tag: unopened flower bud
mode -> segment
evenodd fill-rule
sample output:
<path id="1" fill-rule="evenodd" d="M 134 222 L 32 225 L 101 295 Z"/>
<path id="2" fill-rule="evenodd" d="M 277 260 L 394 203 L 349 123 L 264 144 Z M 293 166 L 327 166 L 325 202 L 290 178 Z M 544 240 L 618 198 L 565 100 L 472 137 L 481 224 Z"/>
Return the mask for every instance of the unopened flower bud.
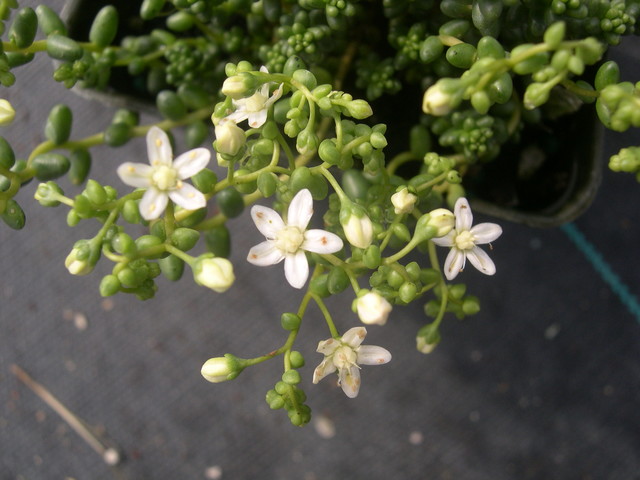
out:
<path id="1" fill-rule="evenodd" d="M 342 226 L 347 239 L 353 246 L 364 249 L 371 245 L 373 238 L 373 225 L 364 208 L 345 199 L 342 204 L 339 217 Z"/>
<path id="2" fill-rule="evenodd" d="M 434 210 L 429 213 L 430 217 L 429 221 L 427 223 L 428 225 L 437 229 L 436 238 L 441 237 L 446 235 L 454 228 L 455 224 L 455 217 L 453 213 L 447 209 L 439 208 Z"/>
<path id="3" fill-rule="evenodd" d="M 241 99 L 251 95 L 257 86 L 257 81 L 255 77 L 248 73 L 244 72 L 239 74 L 231 76 L 224 81 L 222 88 L 222 93 L 227 96 L 235 100 Z"/>
<path id="4" fill-rule="evenodd" d="M 357 119 L 363 119 L 371 116 L 373 112 L 371 107 L 365 100 L 359 99 L 348 102 L 346 106 L 350 116 Z"/>
<path id="5" fill-rule="evenodd" d="M 88 274 L 92 271 L 99 256 L 99 249 L 95 248 L 89 240 L 78 240 L 65 260 L 65 266 L 71 274 L 80 276 Z"/>
<path id="6" fill-rule="evenodd" d="M 230 354 L 226 354 L 222 357 L 217 357 L 207 360 L 203 365 L 201 369 L 202 376 L 208 381 L 214 383 L 219 383 L 236 378 L 243 370 L 239 360 L 234 356 Z"/>
<path id="7" fill-rule="evenodd" d="M 401 189 L 391 196 L 391 201 L 394 207 L 394 212 L 397 214 L 402 214 L 411 212 L 418 198 L 415 194 L 409 192 L 409 189 L 406 187 L 402 187 Z"/>
<path id="8" fill-rule="evenodd" d="M 226 259 L 206 254 L 201 256 L 197 259 L 193 270 L 195 282 L 202 286 L 209 288 L 219 293 L 222 293 L 232 286 L 235 280 L 232 263 Z"/>
<path id="9" fill-rule="evenodd" d="M 423 98 L 422 108 L 424 113 L 436 116 L 443 116 L 449 113 L 455 105 L 452 104 L 452 96 L 442 90 L 440 83 L 436 83 L 427 89 Z"/>
<path id="10" fill-rule="evenodd" d="M 15 117 L 15 111 L 12 106 L 8 101 L 4 99 L 0 99 L 0 126 L 10 125 L 13 121 Z"/>
<path id="11" fill-rule="evenodd" d="M 362 323 L 370 325 L 373 324 L 383 325 L 387 323 L 388 316 L 392 309 L 391 304 L 386 299 L 376 292 L 370 291 L 356 299 L 356 311 Z"/>
<path id="12" fill-rule="evenodd" d="M 232 156 L 236 155 L 246 142 L 245 132 L 232 121 L 224 121 L 224 120 L 215 125 L 215 135 L 216 139 L 214 147 L 218 153 Z"/>
<path id="13" fill-rule="evenodd" d="M 430 324 L 421 328 L 418 332 L 416 339 L 416 346 L 418 351 L 425 354 L 431 353 L 439 343 L 441 339 L 438 328 L 435 324 Z"/>

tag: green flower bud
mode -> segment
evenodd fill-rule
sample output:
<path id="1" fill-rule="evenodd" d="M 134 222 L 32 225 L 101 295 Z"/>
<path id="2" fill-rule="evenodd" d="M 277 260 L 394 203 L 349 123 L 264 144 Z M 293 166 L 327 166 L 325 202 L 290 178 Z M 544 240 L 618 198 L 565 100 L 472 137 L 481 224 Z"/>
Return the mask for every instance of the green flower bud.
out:
<path id="1" fill-rule="evenodd" d="M 122 213 L 123 218 L 128 222 L 132 224 L 140 223 L 141 219 L 139 209 L 138 202 L 134 200 L 126 200 L 123 206 Z"/>
<path id="2" fill-rule="evenodd" d="M 350 198 L 355 200 L 360 199 L 365 199 L 369 190 L 371 183 L 366 179 L 361 170 L 351 169 L 344 171 L 341 181 L 341 185 L 346 195 Z"/>
<path id="3" fill-rule="evenodd" d="M 393 225 L 392 230 L 394 236 L 400 240 L 404 242 L 410 241 L 411 237 L 408 227 L 403 223 Z"/>
<path id="4" fill-rule="evenodd" d="M 170 90 L 164 90 L 159 92 L 156 98 L 156 105 L 161 114 L 166 118 L 174 121 L 182 119 L 186 115 L 187 111 L 185 104 L 175 92 Z"/>
<path id="5" fill-rule="evenodd" d="M 48 152 L 39 155 L 34 158 L 31 163 L 31 167 L 35 170 L 35 175 L 37 179 L 43 181 L 55 179 L 65 174 L 70 169 L 70 163 L 67 157 L 60 154 Z"/>
<path id="6" fill-rule="evenodd" d="M 339 217 L 346 239 L 354 246 L 358 248 L 366 248 L 372 243 L 373 237 L 373 225 L 364 208 L 346 199 L 342 199 L 342 203 L 340 211 Z"/>
<path id="7" fill-rule="evenodd" d="M 5 126 L 10 125 L 13 121 L 15 117 L 15 111 L 12 106 L 8 101 L 4 99 L 0 99 L 0 126 Z"/>
<path id="8" fill-rule="evenodd" d="M 246 136 L 244 130 L 239 127 L 232 121 L 222 121 L 215 126 L 215 135 L 216 139 L 213 146 L 217 152 L 227 155 L 234 156 L 239 152 L 246 142 Z"/>
<path id="9" fill-rule="evenodd" d="M 35 10 L 38 20 L 39 27 L 45 35 L 58 34 L 63 35 L 67 35 L 67 29 L 64 23 L 57 14 L 52 9 L 45 5 L 38 5 Z"/>
<path id="10" fill-rule="evenodd" d="M 66 221 L 67 221 L 67 225 L 71 227 L 76 226 L 81 220 L 81 218 L 74 209 L 70 209 L 67 214 Z"/>
<path id="11" fill-rule="evenodd" d="M 89 37 L 90 41 L 99 47 L 103 48 L 111 44 L 115 37 L 118 29 L 118 11 L 113 5 L 107 5 L 100 10 L 95 17 L 89 32 Z"/>
<path id="12" fill-rule="evenodd" d="M 60 196 L 63 196 L 64 194 L 63 190 L 53 181 L 48 181 L 50 182 L 40 184 L 37 189 L 34 197 L 42 206 L 51 207 L 55 207 L 60 204 L 59 200 Z"/>
<path id="13" fill-rule="evenodd" d="M 107 275 L 102 278 L 99 288 L 100 295 L 104 297 L 108 297 L 116 294 L 120 290 L 121 284 L 117 276 L 113 275 Z"/>
<path id="14" fill-rule="evenodd" d="M 299 329 L 301 322 L 301 318 L 296 314 L 287 312 L 282 314 L 281 319 L 281 325 L 284 330 L 291 331 Z"/>
<path id="15" fill-rule="evenodd" d="M 225 354 L 224 357 L 211 358 L 204 363 L 201 369 L 202 376 L 208 381 L 214 383 L 219 383 L 225 381 L 234 379 L 241 373 L 244 368 L 238 358 L 231 354 Z"/>
<path id="16" fill-rule="evenodd" d="M 291 351 L 291 352 L 289 356 L 290 361 L 293 368 L 300 368 L 304 366 L 305 365 L 305 361 L 303 355 L 298 351 Z"/>
<path id="17" fill-rule="evenodd" d="M 550 92 L 550 88 L 546 84 L 538 83 L 532 83 L 526 89 L 523 101 L 525 108 L 531 110 L 542 105 L 548 100 Z"/>
<path id="18" fill-rule="evenodd" d="M 196 121 L 186 126 L 185 131 L 185 141 L 187 148 L 192 149 L 197 147 L 201 145 L 205 140 L 209 134 L 209 130 L 205 123 L 201 121 Z"/>
<path id="19" fill-rule="evenodd" d="M 80 240 L 75 243 L 73 248 L 65 260 L 65 266 L 71 274 L 80 276 L 88 274 L 92 271 L 100 256 L 100 249 L 94 245 L 92 241 L 88 240 Z"/>
<path id="20" fill-rule="evenodd" d="M 312 130 L 308 129 L 303 129 L 298 135 L 296 141 L 296 148 L 299 154 L 304 154 L 315 151 L 318 148 L 319 140 L 316 134 Z"/>
<path id="21" fill-rule="evenodd" d="M 106 191 L 103 186 L 96 181 L 90 179 L 87 183 L 86 187 L 83 193 L 93 204 L 97 205 L 101 205 L 106 202 L 107 198 Z"/>
<path id="22" fill-rule="evenodd" d="M 169 255 L 166 257 L 158 260 L 159 265 L 162 273 L 166 278 L 172 281 L 177 281 L 182 277 L 184 270 L 185 262 L 181 259 L 173 255 Z"/>
<path id="23" fill-rule="evenodd" d="M 235 280 L 235 276 L 233 270 L 233 266 L 230 261 L 224 258 L 214 257 L 210 254 L 204 254 L 196 259 L 193 268 L 194 279 L 197 284 L 211 289 L 219 293 L 223 293 L 231 287 Z"/>
<path id="24" fill-rule="evenodd" d="M 283 373 L 282 377 L 281 377 L 283 382 L 287 383 L 289 385 L 296 385 L 301 382 L 301 378 L 300 374 L 297 370 L 291 369 Z"/>
<path id="25" fill-rule="evenodd" d="M 38 19 L 34 10 L 28 6 L 19 10 L 16 14 L 13 22 L 9 30 L 9 40 L 17 47 L 22 49 L 30 46 L 33 42 L 37 31 Z"/>
<path id="26" fill-rule="evenodd" d="M 19 230 L 23 228 L 26 220 L 24 212 L 20 206 L 15 199 L 11 198 L 5 203 L 4 210 L 0 216 L 7 226 L 15 230 Z"/>
<path id="27" fill-rule="evenodd" d="M 356 119 L 363 119 L 372 116 L 373 112 L 370 105 L 364 100 L 359 99 L 348 102 L 346 106 L 349 115 Z"/>
<path id="28" fill-rule="evenodd" d="M 463 301 L 462 310 L 465 315 L 472 315 L 477 314 L 480 310 L 480 305 L 479 301 L 476 297 L 472 296 L 467 296 Z"/>
<path id="29" fill-rule="evenodd" d="M 139 116 L 138 112 L 123 108 L 117 110 L 114 114 L 111 123 L 123 123 L 133 127 L 137 126 L 139 123 Z"/>
<path id="30" fill-rule="evenodd" d="M 341 153 L 337 148 L 334 140 L 330 139 L 324 139 L 320 144 L 318 150 L 318 154 L 321 159 L 325 162 L 331 165 L 337 165 L 340 161 Z"/>
<path id="31" fill-rule="evenodd" d="M 137 251 L 136 245 L 131 236 L 123 232 L 120 232 L 111 240 L 111 244 L 114 251 L 120 254 L 127 256 L 133 256 Z"/>
<path id="32" fill-rule="evenodd" d="M 520 75 L 525 75 L 534 73 L 548 64 L 549 54 L 545 52 L 541 52 L 524 58 L 519 62 L 514 65 L 513 70 L 516 73 Z M 535 47 L 533 44 L 521 44 L 514 48 L 511 53 L 511 58 L 515 59 L 527 53 L 527 51 Z"/>
<path id="33" fill-rule="evenodd" d="M 325 275 L 320 275 L 312 278 L 309 285 L 309 290 L 316 295 L 322 298 L 328 297 L 330 294 L 328 290 L 327 284 L 328 280 L 328 274 L 323 274 Z"/>
<path id="34" fill-rule="evenodd" d="M 415 283 L 411 282 L 404 282 L 401 286 L 398 292 L 400 300 L 405 303 L 409 303 L 415 299 L 417 294 L 417 287 Z"/>
<path id="35" fill-rule="evenodd" d="M 417 350 L 425 354 L 431 353 L 435 348 L 441 339 L 437 325 L 433 324 L 430 324 L 423 327 L 419 330 L 416 338 L 416 342 Z"/>
<path id="36" fill-rule="evenodd" d="M 83 48 L 76 42 L 70 38 L 59 34 L 52 34 L 47 37 L 47 54 L 52 58 L 68 62 L 73 62 L 80 59 L 84 54 Z"/>

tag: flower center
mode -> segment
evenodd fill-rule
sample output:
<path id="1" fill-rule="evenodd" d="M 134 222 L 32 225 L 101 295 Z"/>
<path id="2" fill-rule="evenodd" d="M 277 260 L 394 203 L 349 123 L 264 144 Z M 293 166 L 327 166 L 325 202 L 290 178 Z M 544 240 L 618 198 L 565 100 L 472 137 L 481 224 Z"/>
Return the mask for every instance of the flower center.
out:
<path id="1" fill-rule="evenodd" d="M 297 252 L 304 241 L 304 236 L 300 229 L 294 226 L 288 226 L 280 230 L 276 235 L 276 247 L 280 250 L 289 253 L 293 253 Z"/>
<path id="2" fill-rule="evenodd" d="M 166 191 L 175 188 L 178 182 L 176 169 L 165 165 L 161 165 L 163 166 L 156 167 L 151 177 L 151 182 L 158 190 L 162 191 Z"/>
<path id="3" fill-rule="evenodd" d="M 474 237 L 469 230 L 465 230 L 457 235 L 455 238 L 455 243 L 457 248 L 461 250 L 468 250 L 472 249 L 475 245 L 474 241 Z"/>
<path id="4" fill-rule="evenodd" d="M 246 111 L 251 113 L 258 112 L 264 109 L 267 100 L 267 96 L 263 95 L 262 93 L 258 91 L 251 96 L 246 99 L 245 104 Z"/>
<path id="5" fill-rule="evenodd" d="M 342 346 L 337 348 L 333 355 L 333 362 L 335 366 L 339 369 L 348 368 L 353 365 L 356 364 L 357 356 L 355 352 L 351 347 L 347 346 Z"/>

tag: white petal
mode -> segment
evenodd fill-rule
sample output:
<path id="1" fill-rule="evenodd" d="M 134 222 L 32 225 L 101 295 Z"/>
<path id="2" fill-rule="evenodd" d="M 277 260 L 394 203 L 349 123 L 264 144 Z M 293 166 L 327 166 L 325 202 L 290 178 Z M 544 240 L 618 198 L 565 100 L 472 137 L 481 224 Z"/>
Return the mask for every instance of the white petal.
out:
<path id="1" fill-rule="evenodd" d="M 454 231 L 456 230 L 451 230 L 449 233 L 444 236 L 436 238 L 432 238 L 431 241 L 438 246 L 449 247 L 453 246 L 455 243 L 455 236 L 458 234 Z"/>
<path id="2" fill-rule="evenodd" d="M 172 163 L 172 148 L 167 134 L 161 129 L 158 127 L 154 126 L 149 129 L 146 138 L 149 163 L 153 166 L 163 165 L 170 166 Z"/>
<path id="3" fill-rule="evenodd" d="M 473 221 L 473 216 L 468 202 L 466 198 L 462 197 L 456 201 L 454 208 L 455 220 L 455 227 L 458 232 L 459 233 L 470 229 L 472 225 Z"/>
<path id="4" fill-rule="evenodd" d="M 496 273 L 496 268 L 494 263 L 485 251 L 478 247 L 474 247 L 469 251 L 467 251 L 466 256 L 470 263 L 477 269 L 482 273 L 488 275 L 492 275 Z"/>
<path id="5" fill-rule="evenodd" d="M 247 119 L 249 115 L 248 114 L 245 109 L 241 106 L 236 111 L 230 114 L 225 117 L 225 120 L 232 121 L 237 124 Z"/>
<path id="6" fill-rule="evenodd" d="M 173 202 L 187 210 L 195 210 L 206 206 L 206 199 L 204 195 L 192 185 L 181 182 L 179 187 L 169 191 L 169 196 Z"/>
<path id="7" fill-rule="evenodd" d="M 289 205 L 287 217 L 287 225 L 297 227 L 304 232 L 313 214 L 313 201 L 311 193 L 308 189 L 303 189 L 296 194 Z"/>
<path id="8" fill-rule="evenodd" d="M 454 247 L 450 251 L 445 261 L 444 268 L 445 275 L 448 280 L 453 280 L 464 267 L 465 263 L 465 253 L 462 251 Z"/>
<path id="9" fill-rule="evenodd" d="M 168 197 L 166 193 L 159 191 L 154 188 L 149 188 L 144 194 L 139 204 L 139 209 L 140 213 L 145 220 L 152 220 L 158 218 L 164 211 L 168 202 Z"/>
<path id="10" fill-rule="evenodd" d="M 319 342 L 316 352 L 321 353 L 326 356 L 328 356 L 334 353 L 336 349 L 340 347 L 341 345 L 340 341 L 333 338 Z"/>
<path id="11" fill-rule="evenodd" d="M 117 170 L 117 173 L 120 178 L 125 184 L 138 188 L 145 188 L 151 186 L 150 178 L 153 172 L 153 168 L 147 164 L 126 162 L 119 166 Z"/>
<path id="12" fill-rule="evenodd" d="M 279 231 L 285 228 L 285 224 L 279 214 L 273 209 L 259 205 L 254 205 L 251 210 L 251 216 L 258 230 L 268 239 L 274 239 Z"/>
<path id="13" fill-rule="evenodd" d="M 336 371 L 336 367 L 331 358 L 326 358 L 315 368 L 313 375 L 313 383 L 316 384 L 325 377 L 330 374 Z"/>
<path id="14" fill-rule="evenodd" d="M 346 344 L 355 349 L 357 347 L 361 344 L 365 337 L 366 337 L 367 331 L 365 327 L 353 327 L 346 332 L 341 338 L 342 343 Z"/>
<path id="15" fill-rule="evenodd" d="M 305 232 L 304 237 L 305 239 L 301 247 L 303 250 L 323 254 L 334 253 L 342 249 L 343 245 L 342 239 L 336 235 L 327 231 L 318 229 L 313 229 Z"/>
<path id="16" fill-rule="evenodd" d="M 269 108 L 269 107 L 277 101 L 281 96 L 283 92 L 283 84 L 280 84 L 278 88 L 274 91 L 270 98 L 265 102 L 265 109 Z"/>
<path id="17" fill-rule="evenodd" d="M 246 259 L 251 263 L 258 266 L 267 266 L 276 264 L 280 262 L 285 258 L 281 251 L 277 249 L 274 242 L 267 240 L 251 248 Z"/>
<path id="18" fill-rule="evenodd" d="M 196 174 L 206 167 L 210 160 L 211 156 L 210 151 L 205 148 L 197 148 L 182 154 L 175 159 L 172 166 L 177 170 L 179 179 L 184 179 L 189 178 Z"/>
<path id="19" fill-rule="evenodd" d="M 284 267 L 285 271 L 285 277 L 291 286 L 299 289 L 303 287 L 309 275 L 309 266 L 304 251 L 300 250 L 293 254 L 287 254 L 285 257 L 285 263 Z"/>
<path id="20" fill-rule="evenodd" d="M 266 122 L 267 118 L 267 110 L 265 105 L 265 108 L 260 110 L 257 112 L 252 112 L 247 115 L 248 121 L 249 126 L 253 128 L 258 128 Z"/>
<path id="21" fill-rule="evenodd" d="M 339 375 L 339 381 L 343 391 L 349 398 L 353 398 L 357 397 L 361 383 L 360 375 L 360 371 L 355 365 L 347 369 L 345 368 L 340 370 Z"/>
<path id="22" fill-rule="evenodd" d="M 382 347 L 369 345 L 363 345 L 359 347 L 357 354 L 357 363 L 361 365 L 378 365 L 388 363 L 392 358 L 390 352 Z"/>
<path id="23" fill-rule="evenodd" d="M 491 242 L 497 239 L 502 233 L 502 228 L 498 224 L 492 223 L 480 223 L 482 224 L 475 225 L 470 231 L 474 238 L 474 244 L 486 244 Z"/>
<path id="24" fill-rule="evenodd" d="M 268 68 L 264 65 L 262 65 L 259 70 L 261 72 L 265 73 L 269 73 Z"/>

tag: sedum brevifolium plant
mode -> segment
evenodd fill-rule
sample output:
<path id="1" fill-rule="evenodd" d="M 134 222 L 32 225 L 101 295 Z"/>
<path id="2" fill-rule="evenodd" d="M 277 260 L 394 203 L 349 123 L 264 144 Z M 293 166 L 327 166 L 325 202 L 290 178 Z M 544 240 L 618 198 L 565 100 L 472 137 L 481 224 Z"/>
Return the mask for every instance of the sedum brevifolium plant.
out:
<path id="1" fill-rule="evenodd" d="M 214 383 L 235 379 L 244 369 L 277 357 L 283 358 L 283 374 L 265 396 L 271 409 L 285 409 L 293 425 L 307 424 L 311 414 L 300 385 L 302 371 L 317 383 L 327 376 L 334 378 L 348 397 L 359 395 L 361 366 L 388 363 L 392 354 L 383 347 L 363 344 L 367 327 L 335 320 L 324 299 L 346 291 L 353 297 L 353 310 L 363 325 L 385 325 L 396 307 L 420 300 L 427 319 L 416 333 L 416 349 L 429 354 L 440 341 L 439 327 L 448 312 L 459 318 L 479 312 L 479 300 L 454 281 L 468 264 L 490 276 L 497 270 L 486 250 L 503 232 L 496 223 L 474 224 L 466 178 L 520 142 L 529 125 L 545 125 L 547 119 L 568 119 L 585 104 L 595 104 L 594 112 L 606 127 L 619 131 L 640 126 L 640 85 L 623 80 L 617 63 L 605 60 L 606 50 L 634 31 L 640 8 L 639 0 L 371 0 L 144 0 L 138 3 L 142 32 L 124 32 L 118 3 L 101 7 L 86 33 L 74 35 L 57 13 L 45 5 L 20 8 L 16 0 L 0 0 L 3 40 L 0 55 L 0 84 L 8 88 L 15 83 L 13 70 L 43 54 L 56 61 L 52 78 L 66 87 L 105 89 L 116 72 L 130 75 L 133 94 L 156 104 L 158 121 L 141 126 L 137 112 L 120 108 L 104 130 L 85 138 L 73 138 L 73 112 L 64 103 L 55 106 L 44 121 L 43 141 L 29 152 L 15 152 L 9 139 L 0 136 L 0 214 L 8 228 L 23 229 L 26 217 L 14 196 L 35 177 L 35 199 L 45 207 L 64 206 L 69 227 L 88 220 L 95 226 L 95 235 L 72 244 L 63 263 L 72 275 L 89 275 L 99 261 L 113 265 L 98 285 L 101 296 L 131 293 L 143 301 L 155 297 L 159 275 L 175 281 L 191 273 L 195 284 L 221 294 L 234 285 L 234 267 L 228 259 L 234 239 L 226 221 L 237 216 L 253 222 L 264 239 L 245 253 L 256 269 L 281 263 L 288 285 L 305 292 L 299 305 L 283 306 L 284 343 L 262 357 L 244 358 L 228 353 L 204 362 L 202 376 Z M 114 167 L 122 183 L 111 185 L 91 176 L 92 148 L 101 145 L 116 147 L 146 141 L 147 159 L 131 158 Z M 308 307 L 313 301 L 327 323 L 328 339 L 318 339 L 318 366 L 309 374 L 295 344 Z M 640 175 L 640 147 L 631 146 L 611 157 L 610 168 Z M 11 123 L 19 106 L 0 99 L 0 126 Z M 171 131 L 182 127 L 186 146 L 177 145 Z M 69 184 L 84 188 L 77 196 L 64 194 Z M 323 228 L 308 228 L 314 212 Z"/>

